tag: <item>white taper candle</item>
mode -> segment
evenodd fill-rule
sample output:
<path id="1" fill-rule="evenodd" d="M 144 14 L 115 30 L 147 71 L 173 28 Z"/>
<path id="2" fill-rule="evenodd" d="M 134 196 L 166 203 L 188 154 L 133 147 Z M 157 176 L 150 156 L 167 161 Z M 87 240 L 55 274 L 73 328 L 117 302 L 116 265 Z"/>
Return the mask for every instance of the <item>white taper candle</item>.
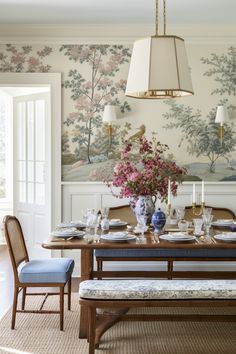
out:
<path id="1" fill-rule="evenodd" d="M 196 194 L 195 183 L 193 183 L 193 188 L 192 199 L 192 203 L 195 203 L 196 201 Z"/>
<path id="2" fill-rule="evenodd" d="M 168 180 L 168 199 L 167 204 L 170 205 L 171 203 L 171 188 L 170 177 Z"/>
<path id="3" fill-rule="evenodd" d="M 201 202 L 204 203 L 204 181 L 202 181 L 202 198 Z"/>

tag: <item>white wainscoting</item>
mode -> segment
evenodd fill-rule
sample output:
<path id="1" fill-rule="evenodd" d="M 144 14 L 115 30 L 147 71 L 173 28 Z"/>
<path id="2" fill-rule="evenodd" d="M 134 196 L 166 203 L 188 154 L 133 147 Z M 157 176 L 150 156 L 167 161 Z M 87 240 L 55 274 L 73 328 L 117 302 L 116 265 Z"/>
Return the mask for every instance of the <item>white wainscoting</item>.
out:
<path id="1" fill-rule="evenodd" d="M 62 221 L 78 220 L 82 218 L 81 209 L 94 208 L 98 210 L 103 206 L 116 206 L 126 204 L 128 204 L 129 200 L 115 198 L 110 192 L 107 186 L 102 183 L 94 183 L 62 182 Z M 205 201 L 206 205 L 229 208 L 236 213 L 236 183 L 205 183 Z M 178 191 L 178 196 L 172 199 L 172 205 L 191 205 L 192 201 L 192 183 L 187 182 L 179 186 Z M 108 264 L 104 269 L 109 268 L 109 270 L 116 270 L 119 263 L 119 269 L 140 269 L 140 264 L 129 262 L 117 263 L 113 262 Z M 74 258 L 76 262 L 75 275 L 80 275 L 80 251 L 62 251 L 63 256 Z M 206 266 L 205 262 L 200 264 L 192 262 L 187 265 L 183 262 L 178 264 L 178 269 L 190 268 L 194 270 L 202 269 Z M 225 268 L 229 269 L 233 269 L 232 264 L 228 263 L 221 264 L 211 263 L 211 269 L 221 269 Z M 163 263 L 157 264 L 149 262 L 151 263 L 145 263 L 145 269 L 158 269 L 164 269 L 165 265 Z M 196 200 L 197 204 L 201 202 L 201 183 L 196 184 Z M 156 206 L 159 206 L 157 201 Z M 142 263 L 142 270 L 144 267 Z"/>

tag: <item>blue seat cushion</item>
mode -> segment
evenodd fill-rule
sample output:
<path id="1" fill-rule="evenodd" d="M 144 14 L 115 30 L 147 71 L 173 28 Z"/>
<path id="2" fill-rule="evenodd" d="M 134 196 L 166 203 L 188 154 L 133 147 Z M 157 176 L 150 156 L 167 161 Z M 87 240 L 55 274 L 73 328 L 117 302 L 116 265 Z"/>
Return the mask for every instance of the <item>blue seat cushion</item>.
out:
<path id="1" fill-rule="evenodd" d="M 236 250 L 230 249 L 177 249 L 179 250 L 173 249 L 115 249 L 96 249 L 95 252 L 95 257 L 109 257 L 132 258 L 152 258 L 159 257 L 166 258 L 170 257 L 179 258 L 196 258 L 200 257 L 213 258 L 221 258 L 225 257 L 232 258 L 236 257 Z"/>
<path id="2" fill-rule="evenodd" d="M 73 271 L 74 267 L 74 260 L 66 258 L 52 258 L 54 259 L 37 260 L 33 260 L 25 263 L 20 272 L 19 277 L 20 282 L 25 283 L 66 283 L 70 277 Z"/>

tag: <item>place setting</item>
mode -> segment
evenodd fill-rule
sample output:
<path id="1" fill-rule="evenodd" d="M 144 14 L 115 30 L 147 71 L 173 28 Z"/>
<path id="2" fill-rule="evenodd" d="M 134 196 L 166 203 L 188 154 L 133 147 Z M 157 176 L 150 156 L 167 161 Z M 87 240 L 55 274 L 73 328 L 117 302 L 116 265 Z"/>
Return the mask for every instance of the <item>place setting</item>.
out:
<path id="1" fill-rule="evenodd" d="M 75 238 L 83 238 L 83 237 L 85 234 L 85 232 L 77 229 L 78 228 L 74 228 L 70 227 L 72 228 L 67 228 L 57 229 L 50 233 L 53 238 L 52 240 L 55 241 L 62 240 L 69 241 Z"/>
<path id="2" fill-rule="evenodd" d="M 109 227 L 112 228 L 116 228 L 125 227 L 129 224 L 125 221 L 123 221 L 119 219 L 110 219 L 109 222 Z"/>
<path id="3" fill-rule="evenodd" d="M 136 236 L 128 233 L 129 232 L 110 232 L 106 234 L 102 234 L 100 237 L 101 240 L 103 240 L 111 242 L 124 242 L 136 240 Z"/>
<path id="4" fill-rule="evenodd" d="M 159 239 L 171 242 L 187 242 L 196 240 L 196 236 L 192 235 L 190 235 L 187 233 L 176 232 L 174 233 L 170 233 L 162 235 L 159 236 Z"/>
<path id="5" fill-rule="evenodd" d="M 234 232 L 230 232 L 226 233 L 227 232 L 219 234 L 214 235 L 214 239 L 221 241 L 228 242 L 236 242 L 236 233 Z"/>
<path id="6" fill-rule="evenodd" d="M 82 221 L 78 220 L 80 221 L 61 222 L 63 223 L 58 224 L 57 228 L 61 229 L 65 228 L 68 229 L 66 228 L 71 228 L 82 229 L 86 227 L 86 223 Z"/>

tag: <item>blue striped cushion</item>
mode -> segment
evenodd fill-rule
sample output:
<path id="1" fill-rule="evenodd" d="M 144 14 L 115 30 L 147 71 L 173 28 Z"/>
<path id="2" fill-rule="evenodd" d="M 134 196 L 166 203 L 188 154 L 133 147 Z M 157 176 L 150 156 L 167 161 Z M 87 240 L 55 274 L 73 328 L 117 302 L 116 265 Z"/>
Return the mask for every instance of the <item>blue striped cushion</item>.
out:
<path id="1" fill-rule="evenodd" d="M 73 271 L 74 267 L 74 260 L 66 258 L 52 258 L 54 259 L 37 260 L 33 260 L 26 263 L 22 268 L 20 272 L 19 277 L 20 282 L 25 283 L 66 283 L 70 277 Z"/>

